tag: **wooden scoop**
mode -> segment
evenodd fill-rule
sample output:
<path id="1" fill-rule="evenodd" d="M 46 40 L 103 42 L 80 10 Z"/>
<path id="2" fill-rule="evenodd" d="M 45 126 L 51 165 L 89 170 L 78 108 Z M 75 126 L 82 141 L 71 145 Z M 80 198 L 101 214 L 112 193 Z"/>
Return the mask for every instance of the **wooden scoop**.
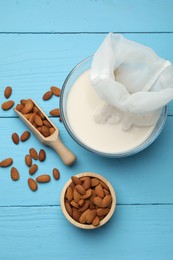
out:
<path id="1" fill-rule="evenodd" d="M 14 109 L 14 110 L 18 115 L 25 123 L 36 136 L 42 143 L 53 148 L 58 154 L 64 163 L 64 164 L 69 166 L 71 165 L 75 162 L 76 158 L 76 157 L 62 142 L 60 138 L 59 130 L 53 123 L 46 115 L 40 107 L 36 104 L 34 100 L 30 99 L 34 104 L 41 112 L 45 117 L 46 120 L 49 121 L 49 122 L 55 130 L 55 132 L 49 136 L 48 137 L 44 137 L 37 129 L 34 125 L 32 125 L 30 121 L 20 112 L 15 108 Z"/>

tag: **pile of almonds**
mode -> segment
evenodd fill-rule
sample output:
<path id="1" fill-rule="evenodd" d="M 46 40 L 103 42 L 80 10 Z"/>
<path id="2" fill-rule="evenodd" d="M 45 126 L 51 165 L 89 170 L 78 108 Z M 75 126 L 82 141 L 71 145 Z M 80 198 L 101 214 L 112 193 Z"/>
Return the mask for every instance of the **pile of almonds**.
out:
<path id="1" fill-rule="evenodd" d="M 65 194 L 65 207 L 69 215 L 76 221 L 82 224 L 91 224 L 94 226 L 98 226 L 103 218 L 109 213 L 112 203 L 112 197 L 108 186 L 104 182 L 97 178 L 88 176 L 79 178 L 75 176 L 70 177 L 72 181 L 67 188 Z"/>
<path id="2" fill-rule="evenodd" d="M 18 111 L 22 114 L 23 114 L 26 119 L 45 137 L 49 137 L 51 135 L 55 132 L 55 128 L 51 125 L 50 121 L 47 120 L 43 114 L 39 109 L 32 101 L 33 100 L 28 99 L 24 100 L 24 99 L 20 101 L 20 104 L 17 104 L 16 109 Z"/>

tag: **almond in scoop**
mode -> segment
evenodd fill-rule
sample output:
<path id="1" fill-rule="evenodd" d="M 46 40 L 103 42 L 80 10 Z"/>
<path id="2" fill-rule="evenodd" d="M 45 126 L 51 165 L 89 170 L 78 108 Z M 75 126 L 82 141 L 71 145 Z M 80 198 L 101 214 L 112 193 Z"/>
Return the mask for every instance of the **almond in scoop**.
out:
<path id="1" fill-rule="evenodd" d="M 25 123 L 36 136 L 42 143 L 53 148 L 58 154 L 64 163 L 64 164 L 69 166 L 73 164 L 75 162 L 76 158 L 76 157 L 62 142 L 60 138 L 59 130 L 53 123 L 46 115 L 42 110 L 35 102 L 34 100 L 30 99 L 29 99 L 39 110 L 44 117 L 44 121 L 46 119 L 52 126 L 55 130 L 51 135 L 47 137 L 43 136 L 43 134 L 39 132 L 37 128 L 33 125 L 32 125 L 30 121 L 26 119 L 24 115 L 19 111 L 15 108 L 14 109 L 14 110 L 18 115 Z"/>

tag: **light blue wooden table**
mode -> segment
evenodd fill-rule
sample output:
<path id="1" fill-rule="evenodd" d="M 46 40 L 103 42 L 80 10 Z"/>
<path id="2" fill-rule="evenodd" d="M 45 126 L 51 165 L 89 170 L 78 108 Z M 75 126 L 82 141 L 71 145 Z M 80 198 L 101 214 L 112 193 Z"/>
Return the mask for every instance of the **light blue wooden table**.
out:
<path id="1" fill-rule="evenodd" d="M 13 182 L 10 177 L 10 168 L 0 168 L 0 260 L 49 259 L 71 259 L 144 260 L 173 260 L 173 111 L 173 104 L 169 104 L 169 113 L 165 127 L 158 139 L 148 148 L 142 152 L 131 157 L 120 159 L 110 159 L 102 158 L 87 151 L 74 142 L 58 119 L 54 118 L 54 123 L 59 127 L 63 141 L 76 153 L 79 161 L 71 168 L 64 166 L 54 151 L 43 146 L 33 134 L 28 141 L 17 146 L 12 143 L 11 134 L 16 131 L 19 135 L 27 128 L 12 110 L 5 112 L 0 108 L 0 160 L 12 156 L 14 160 L 13 166 L 18 168 L 21 175 L 19 182 Z M 13 89 L 12 98 L 16 104 L 23 98 L 33 98 L 48 114 L 51 109 L 59 106 L 58 99 L 54 97 L 46 102 L 42 100 L 42 95 L 52 84 L 61 87 L 69 71 L 80 61 L 95 52 L 108 32 L 120 32 L 128 38 L 149 46 L 155 50 L 160 56 L 173 62 L 173 1 L 165 0 L 100 0 L 96 1 L 64 0 L 25 0 L 0 0 L 0 105 L 5 101 L 3 94 L 4 88 L 9 84 Z M 62 188 L 71 175 L 85 171 L 92 171 L 102 174 L 111 182 L 117 193 L 117 206 L 115 214 L 109 222 L 101 228 L 93 231 L 80 230 L 71 225 L 63 216 L 60 206 L 60 195 Z M 45 148 L 47 155 L 46 162 L 39 163 L 39 169 L 35 176 L 44 173 L 51 174 L 52 168 L 57 167 L 61 173 L 60 181 L 52 181 L 46 185 L 39 186 L 38 192 L 32 193 L 27 186 L 28 170 L 23 158 L 31 147 L 38 149 Z"/>

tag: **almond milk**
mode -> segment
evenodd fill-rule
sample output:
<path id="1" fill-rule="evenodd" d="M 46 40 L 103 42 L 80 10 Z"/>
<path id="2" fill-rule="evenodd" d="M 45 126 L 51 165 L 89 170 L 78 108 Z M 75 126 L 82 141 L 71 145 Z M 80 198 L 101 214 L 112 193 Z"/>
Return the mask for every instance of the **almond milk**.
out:
<path id="1" fill-rule="evenodd" d="M 75 136 L 84 144 L 94 150 L 104 153 L 108 153 L 112 154 L 117 153 L 122 153 L 130 150 L 136 147 L 146 140 L 149 136 L 153 130 L 154 126 L 150 127 L 133 127 L 127 131 L 122 130 L 121 122 L 114 124 L 98 124 L 94 119 L 94 111 L 100 106 L 104 104 L 104 102 L 98 96 L 92 86 L 90 80 L 90 69 L 81 74 L 79 77 L 74 83 L 69 93 L 67 100 L 67 109 L 66 111 L 68 120 L 71 128 Z"/>

